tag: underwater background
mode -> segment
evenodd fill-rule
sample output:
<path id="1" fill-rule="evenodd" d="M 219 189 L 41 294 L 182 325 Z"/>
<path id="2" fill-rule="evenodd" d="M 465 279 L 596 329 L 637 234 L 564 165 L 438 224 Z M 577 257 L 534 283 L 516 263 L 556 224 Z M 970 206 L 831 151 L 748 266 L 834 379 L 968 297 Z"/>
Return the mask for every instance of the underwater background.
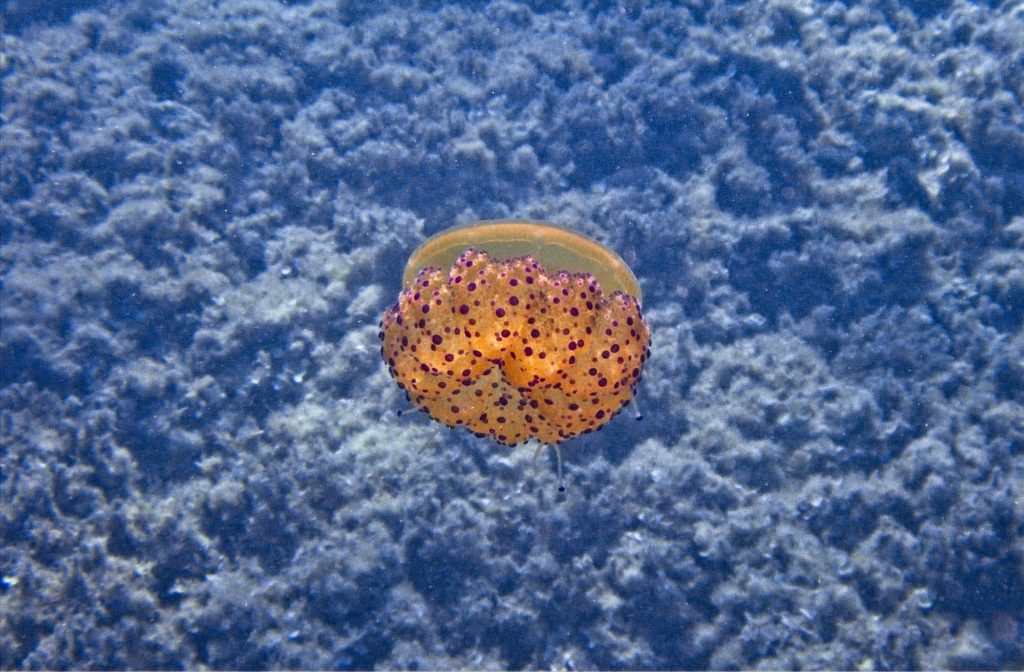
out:
<path id="1" fill-rule="evenodd" d="M 155 2 L 3 0 L 0 186 L 0 668 L 42 668 L 1022 668 L 1024 660 L 1024 10 L 1019 2 L 953 0 L 594 2 L 373 3 L 342 0 Z M 600 432 L 563 444 L 566 493 L 558 492 L 553 459 L 444 428 L 410 407 L 379 356 L 378 320 L 398 296 L 405 259 L 428 236 L 457 224 L 502 216 L 546 220 L 593 237 L 620 253 L 640 279 L 653 348 L 638 393 L 642 422 L 623 412 Z"/>

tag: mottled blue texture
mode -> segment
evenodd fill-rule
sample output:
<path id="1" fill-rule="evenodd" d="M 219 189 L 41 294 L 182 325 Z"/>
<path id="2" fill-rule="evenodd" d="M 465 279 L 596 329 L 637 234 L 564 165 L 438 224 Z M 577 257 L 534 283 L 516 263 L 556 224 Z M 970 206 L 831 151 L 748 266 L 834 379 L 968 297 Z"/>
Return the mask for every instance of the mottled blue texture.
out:
<path id="1" fill-rule="evenodd" d="M 1024 664 L 1024 271 L 1024 16 L 1019 3 L 915 0 L 852 2 L 430 2 L 381 10 L 348 0 L 120 3 L 4 1 L 0 133 L 0 668 L 1021 668 Z M 458 223 L 493 217 L 543 218 L 593 236 L 620 252 L 641 280 L 654 345 L 640 393 L 642 423 L 623 413 L 599 433 L 564 445 L 567 493 L 559 494 L 551 460 L 444 429 L 409 408 L 378 356 L 378 318 L 397 295 L 405 259 L 424 237 Z"/>

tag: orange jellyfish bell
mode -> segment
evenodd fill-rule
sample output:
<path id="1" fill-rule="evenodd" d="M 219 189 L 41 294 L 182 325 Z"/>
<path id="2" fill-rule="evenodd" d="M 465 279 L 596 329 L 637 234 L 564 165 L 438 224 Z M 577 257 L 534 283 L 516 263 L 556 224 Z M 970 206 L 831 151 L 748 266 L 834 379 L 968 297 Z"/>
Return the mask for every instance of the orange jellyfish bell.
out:
<path id="1" fill-rule="evenodd" d="M 524 221 L 492 221 L 452 229 L 432 237 L 413 253 L 405 269 L 404 286 L 397 303 L 386 311 L 381 323 L 382 357 L 412 403 L 438 421 L 452 427 L 462 426 L 507 446 L 535 438 L 552 445 L 597 429 L 609 421 L 631 398 L 649 354 L 649 330 L 641 315 L 640 288 L 631 271 L 618 255 L 590 239 L 549 224 Z"/>

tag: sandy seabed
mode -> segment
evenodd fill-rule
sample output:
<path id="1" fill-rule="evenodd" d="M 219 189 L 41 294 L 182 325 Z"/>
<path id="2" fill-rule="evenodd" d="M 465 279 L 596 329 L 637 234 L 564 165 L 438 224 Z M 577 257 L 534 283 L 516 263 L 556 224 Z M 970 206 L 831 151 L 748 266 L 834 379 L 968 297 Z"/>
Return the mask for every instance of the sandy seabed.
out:
<path id="1" fill-rule="evenodd" d="M 339 1 L 109 2 L 3 3 L 0 195 L 0 668 L 1018 668 L 1024 666 L 1024 45 L 1024 11 L 1014 2 L 581 2 L 367 3 Z M 596 238 L 623 255 L 641 282 L 653 349 L 639 391 L 643 422 L 622 413 L 601 432 L 564 444 L 567 492 L 559 493 L 551 461 L 444 428 L 411 409 L 378 355 L 378 319 L 398 295 L 405 259 L 425 237 L 455 224 L 502 216 L 548 220 Z"/>

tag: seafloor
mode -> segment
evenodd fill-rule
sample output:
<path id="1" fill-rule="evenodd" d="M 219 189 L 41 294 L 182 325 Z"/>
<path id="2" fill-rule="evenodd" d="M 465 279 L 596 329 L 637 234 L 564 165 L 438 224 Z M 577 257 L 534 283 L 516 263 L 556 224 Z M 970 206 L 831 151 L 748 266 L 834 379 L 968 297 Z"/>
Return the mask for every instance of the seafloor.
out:
<path id="1" fill-rule="evenodd" d="M 7 0 L 3 1 L 0 406 L 0 666 L 6 668 L 1022 668 L 1024 653 L 1024 10 L 1019 2 L 949 0 L 601 2 L 370 3 L 344 0 L 137 2 Z M 398 294 L 404 259 L 428 234 L 475 219 L 513 216 L 549 220 L 593 236 L 620 252 L 640 279 L 654 347 L 639 391 L 642 423 L 623 413 L 601 432 L 564 444 L 567 492 L 559 494 L 550 456 L 533 464 L 531 447 L 502 448 L 413 413 L 378 356 L 378 319 Z"/>

